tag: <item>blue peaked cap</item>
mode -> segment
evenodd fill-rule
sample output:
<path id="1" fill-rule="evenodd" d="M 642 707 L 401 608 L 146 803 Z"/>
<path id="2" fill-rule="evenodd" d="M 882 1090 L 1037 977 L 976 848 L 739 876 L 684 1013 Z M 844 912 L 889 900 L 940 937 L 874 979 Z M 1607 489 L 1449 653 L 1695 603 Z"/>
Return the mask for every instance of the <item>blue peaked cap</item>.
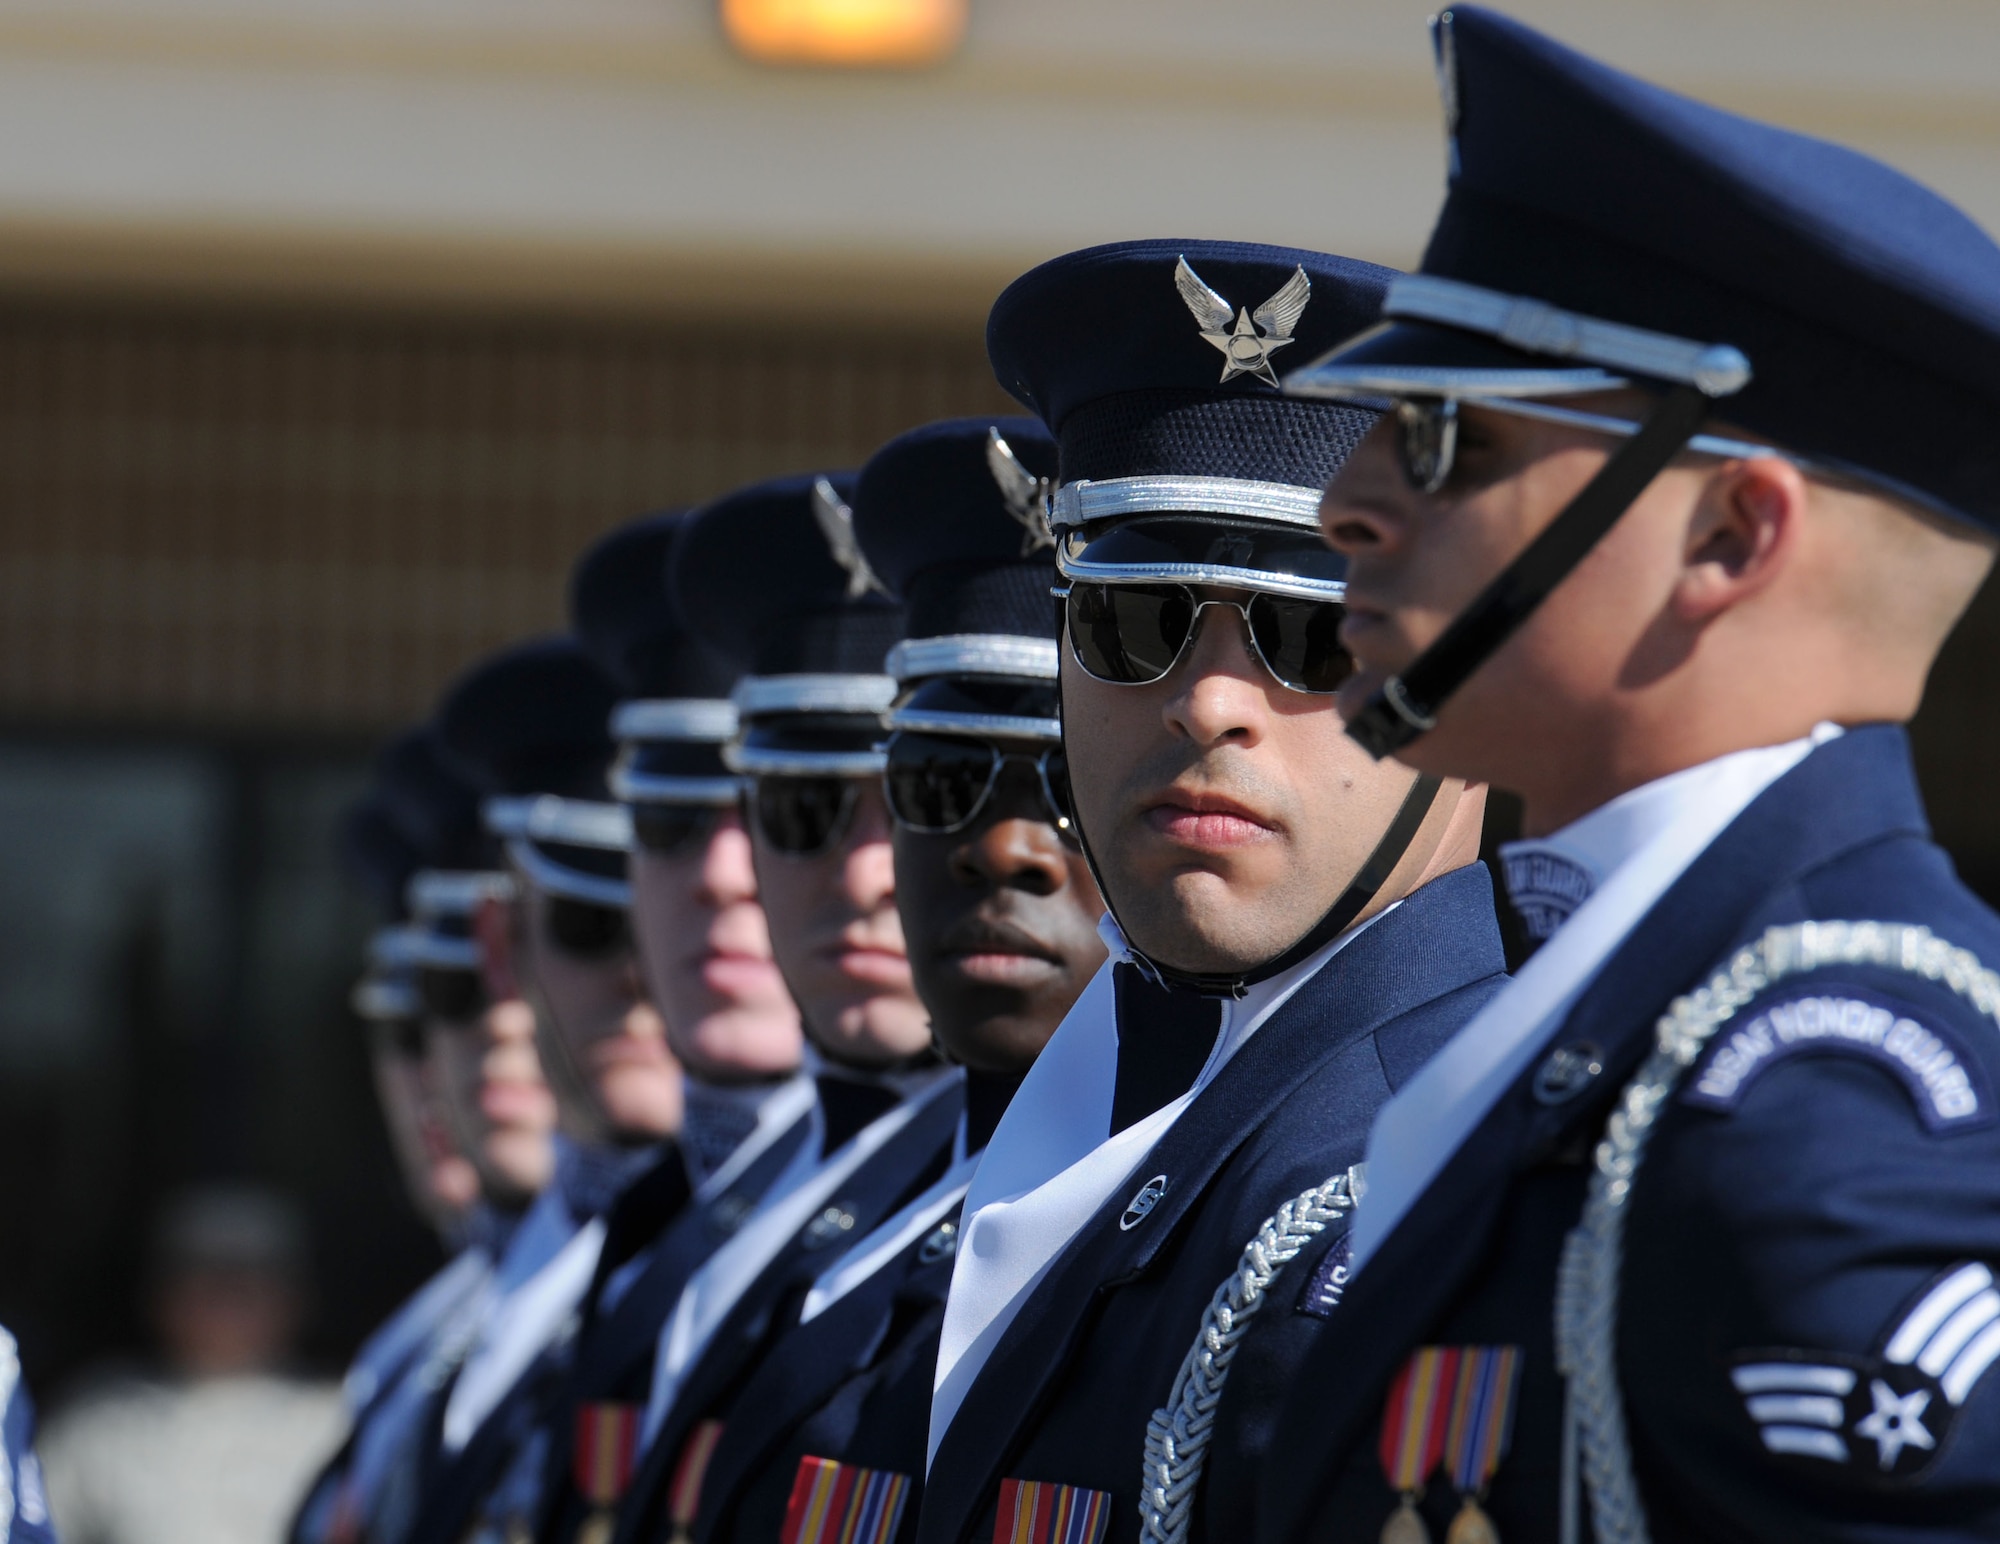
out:
<path id="1" fill-rule="evenodd" d="M 545 794 L 585 800 L 608 800 L 605 775 L 613 750 L 607 724 L 619 693 L 610 677 L 573 638 L 558 635 L 515 645 L 472 666 L 446 692 L 437 714 L 439 741 L 452 764 L 484 794 L 519 796 Z"/>
<path id="2" fill-rule="evenodd" d="M 432 724 L 414 727 L 389 742 L 377 756 L 372 800 L 408 846 L 418 867 L 443 870 L 485 870 L 497 867 L 497 850 L 481 824 L 479 790 L 447 757 Z"/>
<path id="3" fill-rule="evenodd" d="M 1351 405 L 1291 401 L 1259 371 L 1237 372 L 1224 381 L 1225 352 L 1208 339 L 1176 280 L 1181 260 L 1232 311 L 1230 330 L 1275 297 L 1302 267 L 1311 289 L 1286 342 L 1268 352 L 1276 375 L 1376 322 L 1392 269 L 1312 251 L 1238 242 L 1147 240 L 1088 248 L 1046 262 L 1016 280 L 999 296 L 988 319 L 987 349 L 1000 385 L 1048 424 L 1059 444 L 1062 483 L 1179 473 L 1245 479 L 1318 489 L 1327 482 L 1376 417 Z"/>
<path id="4" fill-rule="evenodd" d="M 587 550 L 574 569 L 570 589 L 571 625 L 577 638 L 614 680 L 622 697 L 629 699 L 727 698 L 737 675 L 690 635 L 668 590 L 668 571 L 674 546 L 689 517 L 685 511 L 652 514 L 614 529 Z"/>
<path id="5" fill-rule="evenodd" d="M 932 423 L 892 439 L 872 456 L 859 475 L 853 505 L 856 533 L 872 568 L 907 607 L 907 636 L 912 639 L 961 634 L 1004 634 L 1053 638 L 1058 633 L 1060 612 L 1049 593 L 1057 575 L 1038 483 L 1056 474 L 1056 446 L 1044 426 L 1030 418 L 975 417 Z M 1000 436 L 1000 474 L 994 470 L 994 435 Z"/>
<path id="6" fill-rule="evenodd" d="M 1448 194 L 1419 271 L 1592 318 L 1742 351 L 1753 373 L 1746 387 L 1717 403 L 1716 416 L 1814 459 L 1860 473 L 1923 504 L 1991 531 L 2000 529 L 2000 305 L 2000 247 L 1960 210 L 1908 177 L 1860 153 L 1715 109 L 1603 65 L 1491 10 L 1457 5 L 1437 18 L 1433 32 L 1452 148 Z M 1512 336 L 1440 323 L 1392 293 L 1386 307 L 1395 324 L 1299 375 L 1297 386 L 1386 378 L 1398 362 L 1435 369 L 1445 390 L 1455 369 L 1545 369 L 1561 359 L 1562 329 L 1510 328 Z"/>
<path id="7" fill-rule="evenodd" d="M 854 496 L 852 472 L 795 475 L 763 482 L 727 494 L 700 509 L 681 532 L 670 564 L 672 595 L 691 632 L 737 671 L 760 676 L 808 673 L 869 674 L 880 672 L 885 653 L 902 636 L 903 610 L 877 588 L 857 586 L 852 569 L 841 564 L 815 513 L 815 484 L 823 479 L 844 507 Z"/>
<path id="8" fill-rule="evenodd" d="M 399 917 L 404 914 L 407 882 L 424 864 L 415 845 L 400 827 L 378 792 L 371 792 L 345 810 L 336 829 L 336 854 L 350 882 L 373 902 L 386 917 Z"/>

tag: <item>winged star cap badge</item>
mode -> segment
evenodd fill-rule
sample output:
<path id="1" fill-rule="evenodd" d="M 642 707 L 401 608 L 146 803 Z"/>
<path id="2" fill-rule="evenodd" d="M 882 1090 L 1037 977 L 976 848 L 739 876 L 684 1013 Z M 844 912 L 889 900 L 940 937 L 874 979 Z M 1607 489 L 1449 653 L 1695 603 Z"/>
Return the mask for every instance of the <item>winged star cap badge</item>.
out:
<path id="1" fill-rule="evenodd" d="M 1225 362 L 1220 381 L 1224 384 L 1240 375 L 1254 375 L 1276 388 L 1279 382 L 1268 360 L 1272 353 L 1293 341 L 1292 331 L 1310 297 L 1310 279 L 1301 265 L 1268 300 L 1254 310 L 1234 307 L 1200 278 L 1182 256 L 1177 263 L 1174 280 L 1181 297 L 1200 326 L 1201 336 L 1223 353 Z"/>
<path id="2" fill-rule="evenodd" d="M 831 556 L 848 577 L 846 595 L 848 599 L 857 599 L 871 591 L 887 596 L 889 592 L 872 570 L 854 535 L 852 510 L 839 496 L 830 481 L 823 477 L 816 480 L 812 489 L 811 505 L 814 518 L 828 546 Z"/>
<path id="3" fill-rule="evenodd" d="M 1035 476 L 1028 471 L 996 428 L 988 428 L 987 465 L 1001 493 L 1009 516 L 1025 530 L 1020 555 L 1026 557 L 1041 549 L 1054 549 L 1056 544 L 1047 515 L 1049 480 Z"/>

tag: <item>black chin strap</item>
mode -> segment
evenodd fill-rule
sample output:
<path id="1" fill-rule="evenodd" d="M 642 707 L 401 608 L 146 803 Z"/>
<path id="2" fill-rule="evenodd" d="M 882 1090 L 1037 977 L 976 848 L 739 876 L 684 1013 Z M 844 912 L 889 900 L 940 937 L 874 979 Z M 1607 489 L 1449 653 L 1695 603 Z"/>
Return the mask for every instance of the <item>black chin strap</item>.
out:
<path id="1" fill-rule="evenodd" d="M 1672 387 L 1638 431 L 1513 562 L 1509 564 L 1404 672 L 1390 677 L 1347 726 L 1347 733 L 1377 759 L 1389 756 L 1435 727 L 1437 710 L 1513 633 L 1609 530 L 1645 487 L 1681 452 L 1707 415 L 1711 398 L 1694 384 Z"/>
<path id="2" fill-rule="evenodd" d="M 1159 962 L 1133 948 L 1134 964 L 1164 987 L 1183 987 L 1207 996 L 1241 998 L 1249 987 L 1298 965 L 1347 929 L 1379 892 L 1412 844 L 1440 789 L 1440 779 L 1422 773 L 1413 780 L 1392 821 L 1351 882 L 1319 921 L 1288 949 L 1268 961 L 1239 972 L 1198 973 L 1185 971 Z M 1078 821 L 1078 834 L 1086 859 L 1115 920 L 1116 915 Z"/>

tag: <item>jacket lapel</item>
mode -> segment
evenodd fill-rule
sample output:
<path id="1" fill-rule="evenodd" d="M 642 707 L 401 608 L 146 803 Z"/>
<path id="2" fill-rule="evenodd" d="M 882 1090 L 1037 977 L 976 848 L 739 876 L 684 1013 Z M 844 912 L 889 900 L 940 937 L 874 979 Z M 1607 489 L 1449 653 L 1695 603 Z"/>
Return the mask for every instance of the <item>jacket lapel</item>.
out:
<path id="1" fill-rule="evenodd" d="M 1097 1296 L 1143 1274 L 1242 1143 L 1327 1061 L 1351 1044 L 1418 1006 L 1502 969 L 1485 872 L 1469 869 L 1442 877 L 1418 891 L 1339 952 L 1274 1013 L 1144 1158 L 1126 1182 L 1133 1188 L 1157 1173 L 1167 1176 L 1167 1187 L 1142 1224 L 1128 1230 L 1119 1226 L 1129 1199 L 1124 1186 L 1060 1256 L 1017 1315 L 968 1392 L 937 1451 L 926 1488 L 921 1537 L 926 1543 L 961 1539 L 1004 1469 Z M 1489 948 L 1440 949 L 1413 943 L 1428 934 L 1491 940 Z"/>
<path id="2" fill-rule="evenodd" d="M 1326 1458 L 1348 1452 L 1378 1415 L 1381 1394 L 1405 1356 L 1444 1311 L 1484 1252 L 1503 1201 L 1516 1174 L 1599 1127 L 1651 1043 L 1653 1025 L 1674 996 L 1688 989 L 1725 950 L 1762 924 L 1758 914 L 1769 898 L 1830 859 L 1887 836 L 1926 832 L 1902 731 L 1878 727 L 1853 731 L 1819 748 L 1759 796 L 1682 875 L 1610 957 L 1550 1040 L 1550 1046 L 1588 1041 L 1600 1051 L 1604 1068 L 1588 1097 L 1550 1109 L 1531 1098 L 1532 1069 L 1497 1103 L 1348 1288 L 1340 1309 L 1295 1381 L 1262 1477 L 1257 1513 L 1259 1538 L 1294 1538 L 1324 1485 L 1338 1475 Z"/>

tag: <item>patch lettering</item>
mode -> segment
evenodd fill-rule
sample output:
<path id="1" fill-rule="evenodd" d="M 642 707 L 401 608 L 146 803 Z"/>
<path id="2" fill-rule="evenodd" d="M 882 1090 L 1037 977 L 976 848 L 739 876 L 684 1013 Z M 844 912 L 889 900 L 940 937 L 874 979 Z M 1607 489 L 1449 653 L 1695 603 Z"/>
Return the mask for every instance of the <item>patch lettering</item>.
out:
<path id="1" fill-rule="evenodd" d="M 1296 1307 L 1296 1312 L 1324 1319 L 1329 1318 L 1342 1299 L 1351 1275 L 1351 1243 L 1349 1237 L 1343 1236 L 1335 1242 L 1316 1268 L 1308 1281 Z"/>
<path id="2" fill-rule="evenodd" d="M 1886 1069 L 1904 1085 L 1924 1126 L 1934 1133 L 1989 1125 L 1997 1116 L 1983 1069 L 1951 1032 L 1920 1023 L 1895 1005 L 1858 994 L 1796 998 L 1773 1006 L 1716 1040 L 1680 1096 L 1685 1103 L 1723 1113 L 1735 1112 L 1750 1087 L 1770 1068 L 1801 1054 L 1856 1054 Z"/>

